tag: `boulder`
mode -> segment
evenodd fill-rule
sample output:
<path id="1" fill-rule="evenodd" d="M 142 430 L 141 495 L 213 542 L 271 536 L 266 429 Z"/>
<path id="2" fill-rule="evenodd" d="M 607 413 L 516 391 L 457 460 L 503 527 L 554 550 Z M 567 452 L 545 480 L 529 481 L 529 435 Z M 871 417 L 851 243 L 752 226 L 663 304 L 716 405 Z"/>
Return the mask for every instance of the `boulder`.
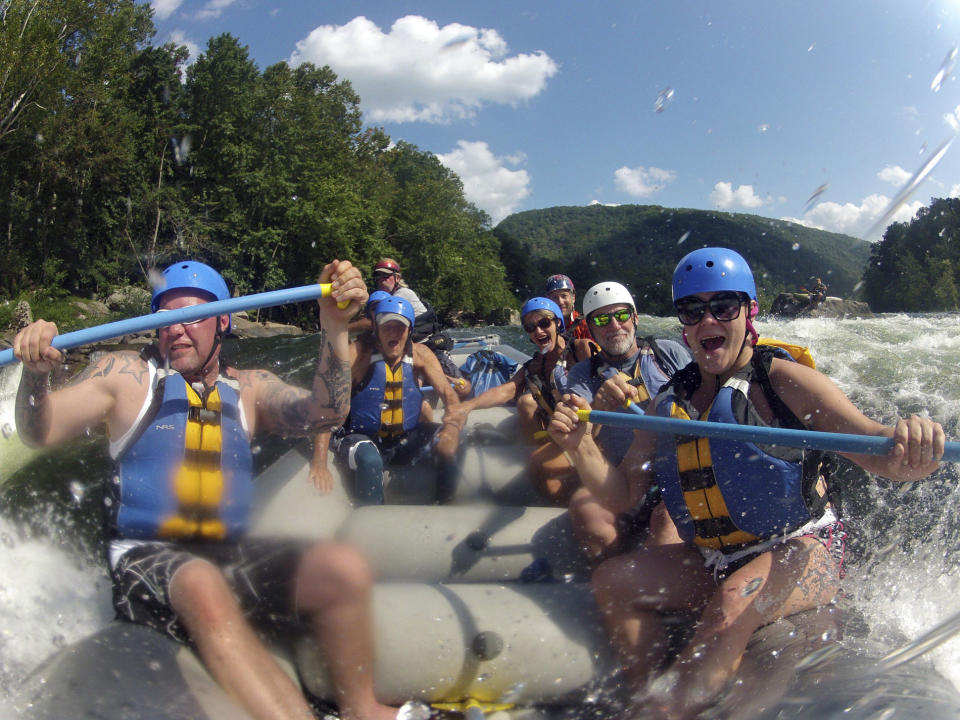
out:
<path id="1" fill-rule="evenodd" d="M 873 313 L 865 302 L 828 296 L 820 303 L 812 304 L 808 293 L 799 292 L 797 293 L 781 293 L 774 299 L 770 314 L 788 318 L 800 317 L 827 318 L 860 317 L 872 317 Z"/>

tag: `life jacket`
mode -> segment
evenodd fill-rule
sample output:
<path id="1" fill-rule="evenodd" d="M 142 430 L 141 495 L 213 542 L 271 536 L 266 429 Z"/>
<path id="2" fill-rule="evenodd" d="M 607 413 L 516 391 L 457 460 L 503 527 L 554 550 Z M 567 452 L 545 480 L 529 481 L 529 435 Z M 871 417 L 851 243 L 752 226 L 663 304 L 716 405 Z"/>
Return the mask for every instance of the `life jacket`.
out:
<path id="1" fill-rule="evenodd" d="M 682 538 L 699 546 L 722 550 L 786 534 L 822 516 L 828 502 L 823 452 L 757 444 L 740 440 L 709 439 L 695 436 L 676 436 L 660 433 L 654 469 L 667 508 Z M 775 416 L 774 426 L 803 429 L 802 423 L 773 390 L 768 373 L 774 356 L 813 365 L 807 348 L 762 339 L 755 349 L 750 363 L 723 385 L 705 413 L 707 421 L 766 427 L 749 398 L 750 384 L 758 382 Z M 700 373 L 694 362 L 679 372 L 656 400 L 656 415 L 694 420 L 698 414 L 687 400 L 700 385 Z"/>
<path id="2" fill-rule="evenodd" d="M 407 353 L 393 369 L 387 365 L 380 353 L 371 356 L 370 366 L 363 381 L 355 390 L 351 402 L 351 410 L 348 424 L 352 432 L 385 438 L 399 437 L 418 425 L 423 395 L 415 379 L 413 357 Z"/>
<path id="3" fill-rule="evenodd" d="M 240 404 L 239 385 L 236 379 L 220 375 L 213 387 L 201 394 L 178 373 L 160 367 L 156 356 L 145 354 L 150 372 L 150 393 L 138 421 L 112 449 L 119 470 L 108 494 L 109 521 L 114 534 L 127 538 L 194 540 L 221 540 L 238 536 L 246 531 L 253 496 L 252 455 Z"/>
<path id="4" fill-rule="evenodd" d="M 574 310 L 571 316 L 571 320 L 562 336 L 567 340 L 567 345 L 572 344 L 573 340 L 578 339 L 584 339 L 594 341 L 588 323 L 585 317 L 581 316 Z"/>
<path id="5" fill-rule="evenodd" d="M 432 305 L 422 298 L 419 298 L 426 308 L 425 312 L 415 316 L 415 320 L 410 336 L 413 342 L 421 342 L 426 340 L 432 336 L 441 332 L 441 327 L 436 313 Z"/>
<path id="6" fill-rule="evenodd" d="M 665 369 L 670 367 L 654 337 L 643 338 L 646 343 L 637 354 L 634 363 L 628 373 L 606 363 L 596 346 L 591 344 L 591 375 L 596 378 L 608 379 L 612 373 L 620 374 L 627 379 L 629 383 L 637 388 L 638 395 L 637 404 L 643 404 L 659 391 L 660 387 L 670 379 L 670 373 Z"/>
<path id="7" fill-rule="evenodd" d="M 548 425 L 560 393 L 560 385 L 568 367 L 576 363 L 572 341 L 566 340 L 564 350 L 549 374 L 544 374 L 545 356 L 539 351 L 529 360 L 524 363 L 526 389 L 530 391 L 537 405 L 536 417 L 544 430 Z"/>

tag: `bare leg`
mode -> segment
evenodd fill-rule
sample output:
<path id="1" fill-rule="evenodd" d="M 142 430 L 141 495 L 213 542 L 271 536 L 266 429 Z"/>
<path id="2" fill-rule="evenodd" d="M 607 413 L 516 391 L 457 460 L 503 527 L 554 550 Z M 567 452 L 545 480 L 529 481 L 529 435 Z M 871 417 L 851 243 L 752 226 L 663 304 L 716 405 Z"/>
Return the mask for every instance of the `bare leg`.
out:
<path id="1" fill-rule="evenodd" d="M 303 616 L 309 619 L 328 665 L 342 719 L 347 720 L 394 720 L 396 709 L 379 703 L 374 695 L 373 680 L 373 659 L 374 655 L 370 601 L 372 578 L 367 563 L 355 549 L 344 544 L 322 543 L 312 547 L 304 556 L 299 567 L 296 595 L 296 607 Z"/>
<path id="2" fill-rule="evenodd" d="M 592 586 L 608 632 L 621 657 L 628 677 L 637 688 L 666 662 L 669 649 L 667 629 L 662 613 L 695 613 L 704 605 L 714 588 L 711 578 L 703 567 L 703 559 L 697 551 L 681 543 L 663 546 L 646 546 L 637 551 L 617 556 L 603 562 L 594 572 Z"/>
<path id="3" fill-rule="evenodd" d="M 308 718 L 314 717 L 298 687 L 280 667 L 248 624 L 221 572 L 206 560 L 194 560 L 179 568 L 170 585 L 171 604 L 181 622 L 190 634 L 205 665 L 220 685 L 257 719 Z"/>
<path id="4" fill-rule="evenodd" d="M 528 470 L 539 494 L 559 506 L 567 506 L 573 493 L 580 484 L 575 470 L 561 448 L 552 442 L 540 444 L 531 454 L 528 465 Z"/>
<path id="5" fill-rule="evenodd" d="M 597 563 L 616 553 L 618 539 L 615 515 L 601 505 L 587 489 L 581 487 L 573 493 L 569 506 L 569 511 L 574 535 L 578 540 L 583 551 L 592 562 Z"/>
<path id="6" fill-rule="evenodd" d="M 836 567 L 822 543 L 809 538 L 797 538 L 759 556 L 727 578 L 711 598 L 703 612 L 701 621 L 690 643 L 678 658 L 666 677 L 654 684 L 652 696 L 670 718 L 689 718 L 715 699 L 736 671 L 751 635 L 759 627 L 791 614 L 825 605 L 833 599 L 839 587 Z"/>
<path id="7" fill-rule="evenodd" d="M 521 395 L 517 401 L 517 414 L 521 435 L 527 443 L 536 443 L 535 434 L 543 430 L 540 422 L 536 417 L 536 411 L 538 407 L 536 402 L 531 394 L 527 393 Z"/>

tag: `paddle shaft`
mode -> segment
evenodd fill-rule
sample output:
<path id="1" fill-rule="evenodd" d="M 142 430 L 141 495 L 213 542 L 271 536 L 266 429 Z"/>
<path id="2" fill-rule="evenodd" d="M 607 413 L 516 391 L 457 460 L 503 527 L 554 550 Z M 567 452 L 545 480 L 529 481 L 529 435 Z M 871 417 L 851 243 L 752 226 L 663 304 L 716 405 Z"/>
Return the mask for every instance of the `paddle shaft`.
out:
<path id="1" fill-rule="evenodd" d="M 266 292 L 211 302 L 122 320 L 59 335 L 52 341 L 51 345 L 61 351 L 133 333 L 154 330 L 180 323 L 186 323 L 230 313 L 315 299 L 331 294 L 331 284 L 323 283 Z M 0 367 L 17 362 L 12 349 L 0 351 Z M 341 303 L 337 306 L 345 306 L 349 303 Z"/>
<path id="2" fill-rule="evenodd" d="M 746 426 L 735 424 L 687 420 L 654 416 L 590 410 L 579 410 L 578 414 L 581 420 L 633 429 L 664 433 L 745 441 L 763 444 L 862 454 L 886 455 L 894 444 L 891 438 L 769 427 Z M 960 462 L 960 442 L 946 442 L 943 461 Z"/>

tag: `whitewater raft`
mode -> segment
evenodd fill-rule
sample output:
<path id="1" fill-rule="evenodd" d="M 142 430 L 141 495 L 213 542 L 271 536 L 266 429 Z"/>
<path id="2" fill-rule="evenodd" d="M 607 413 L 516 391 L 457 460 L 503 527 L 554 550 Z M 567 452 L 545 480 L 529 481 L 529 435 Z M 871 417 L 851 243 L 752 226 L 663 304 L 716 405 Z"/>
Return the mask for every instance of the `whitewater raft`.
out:
<path id="1" fill-rule="evenodd" d="M 448 717 L 489 715 L 504 720 L 613 717 L 623 709 L 615 662 L 589 588 L 589 570 L 577 548 L 564 510 L 543 506 L 524 472 L 530 449 L 518 443 L 516 417 L 509 407 L 472 412 L 464 437 L 463 475 L 451 505 L 430 505 L 435 490 L 432 474 L 421 466 L 388 471 L 384 506 L 353 508 L 339 484 L 331 495 L 319 495 L 308 480 L 309 451 L 291 449 L 259 477 L 255 535 L 342 540 L 355 544 L 368 556 L 378 580 L 373 596 L 376 657 L 375 686 L 382 701 L 398 705 L 415 698 L 447 709 Z M 885 650 L 844 635 L 842 615 L 834 608 L 785 619 L 756 632 L 732 689 L 707 717 L 746 718 L 960 718 L 960 693 L 921 660 L 879 673 L 876 662 Z M 218 686 L 190 650 L 149 629 L 114 620 L 94 635 L 57 653 L 32 674 L 16 698 L 25 719 L 95 718 L 235 720 L 248 717 Z M 277 638 L 272 648 L 283 667 L 322 708 L 333 696 L 324 658 L 309 638 Z M 458 346 L 457 363 L 478 349 L 492 349 L 519 361 L 526 356 L 489 335 Z"/>

